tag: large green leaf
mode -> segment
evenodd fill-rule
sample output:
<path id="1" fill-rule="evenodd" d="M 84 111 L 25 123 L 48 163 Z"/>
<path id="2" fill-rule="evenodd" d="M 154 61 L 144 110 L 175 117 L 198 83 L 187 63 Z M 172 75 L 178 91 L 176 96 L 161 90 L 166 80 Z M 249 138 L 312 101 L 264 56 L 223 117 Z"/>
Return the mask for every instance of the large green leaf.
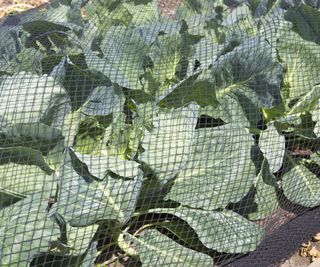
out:
<path id="1" fill-rule="evenodd" d="M 161 100 L 159 104 L 165 107 L 181 107 L 187 104 L 194 102 L 201 106 L 205 106 L 216 107 L 219 103 L 216 98 L 215 91 L 214 83 L 208 73 L 210 71 L 196 71 L 192 74 L 178 83 L 168 88 L 164 93 L 165 94 L 160 96 L 157 100 Z"/>
<path id="2" fill-rule="evenodd" d="M 76 151 L 84 154 L 88 154 L 97 156 L 101 155 L 102 150 L 105 146 L 105 143 L 103 143 L 103 131 L 104 129 L 100 126 L 98 121 L 94 121 L 92 125 L 84 123 L 81 128 L 82 128 L 81 133 L 80 132 L 77 134 L 74 146 Z"/>
<path id="3" fill-rule="evenodd" d="M 264 155 L 264 157 L 268 160 L 270 167 L 271 174 L 276 172 L 279 171 L 282 166 L 285 153 L 285 137 L 280 133 L 278 131 L 274 123 L 270 123 L 267 129 L 263 131 L 260 135 L 259 142 L 259 146 Z"/>
<path id="4" fill-rule="evenodd" d="M 264 233 L 263 229 L 258 225 L 245 219 L 245 218 L 234 212 L 229 210 L 219 211 L 207 211 L 189 208 L 181 206 L 174 209 L 173 208 L 165 209 L 153 209 L 149 211 L 151 212 L 169 214 L 176 216 L 185 221 L 195 230 L 201 242 L 207 247 L 221 252 L 232 253 L 245 253 L 254 250 L 259 244 Z"/>
<path id="5" fill-rule="evenodd" d="M 319 28 L 320 30 L 320 12 L 311 6 L 305 5 L 304 3 L 300 3 L 300 4 L 293 7 L 288 10 L 285 15 L 286 20 L 292 22 L 293 26 L 293 30 L 299 34 L 303 39 L 314 42 L 318 44 L 320 43 L 320 39 L 319 37 L 320 33 Z"/>
<path id="6" fill-rule="evenodd" d="M 42 63 L 45 70 L 50 76 L 54 76 L 54 78 L 57 82 L 61 83 L 67 92 L 71 100 L 72 107 L 72 111 L 79 109 L 88 99 L 93 92 L 96 87 L 112 87 L 111 83 L 106 77 L 92 69 L 88 68 L 85 56 L 82 51 L 80 55 L 71 55 L 66 58 L 62 58 L 58 56 L 54 56 L 48 57 Z"/>
<path id="7" fill-rule="evenodd" d="M 184 221 L 180 220 L 164 220 L 166 221 L 161 221 L 154 223 L 152 223 L 152 226 L 158 228 L 156 229 L 162 228 L 163 230 L 163 228 L 167 230 L 181 241 L 182 241 L 193 249 L 200 251 L 198 250 L 206 251 L 208 250 L 201 242 L 198 237 L 196 232 Z"/>
<path id="8" fill-rule="evenodd" d="M 125 7 L 123 1 L 112 0 L 110 1 L 96 1 L 89 4 L 83 6 L 82 10 L 85 11 L 86 22 L 84 26 L 84 30 L 82 38 L 82 43 L 87 47 L 91 47 L 91 42 L 97 38 L 104 38 L 104 34 L 113 26 L 124 26 L 128 27 L 132 22 L 133 17 L 126 6 Z"/>
<path id="9" fill-rule="evenodd" d="M 183 1 L 179 6 L 177 10 L 177 14 L 176 15 L 178 19 L 179 19 L 192 16 L 196 14 L 198 14 L 205 15 L 208 11 L 209 10 L 212 12 L 214 10 L 215 4 L 223 9 L 223 8 L 227 7 L 222 3 L 224 1 L 218 0 L 219 1 L 212 0 L 206 1 L 208 0 L 186 0 L 188 1 Z"/>
<path id="10" fill-rule="evenodd" d="M 59 225 L 55 223 L 53 219 L 48 217 L 46 209 L 48 201 L 49 192 L 43 191 L 32 195 L 10 206 L 0 210 L 0 266 L 28 266 L 33 257 L 43 252 L 48 252 L 50 249 L 51 243 L 57 241 L 60 237 L 60 229 Z"/>
<path id="11" fill-rule="evenodd" d="M 0 208 L 5 206 L 9 204 L 17 198 L 24 198 L 32 193 L 46 189 L 54 189 L 58 180 L 53 174 L 51 175 L 46 174 L 43 170 L 36 166 L 30 165 L 25 165 L 13 163 L 6 164 L 0 165 Z"/>
<path id="12" fill-rule="evenodd" d="M 178 82 L 178 78 L 176 77 L 175 73 L 180 61 L 181 57 L 181 50 L 183 45 L 187 46 L 187 44 L 182 44 L 183 41 L 180 34 L 174 35 L 162 35 L 158 37 L 156 42 L 151 46 L 150 51 L 150 56 L 154 64 L 152 68 L 152 75 L 155 79 L 160 85 L 160 88 L 154 88 L 156 91 L 149 93 L 163 95 L 167 88 Z"/>
<path id="13" fill-rule="evenodd" d="M 218 95 L 217 98 L 220 103 L 215 109 L 214 116 L 220 118 L 224 121 L 228 123 L 238 123 L 244 126 L 251 127 L 255 127 L 261 119 L 261 115 L 258 108 L 259 106 L 262 107 L 263 105 L 257 96 L 253 91 L 248 91 L 248 87 L 239 85 L 232 88 L 230 87 L 231 91 L 225 95 Z M 234 95 L 235 92 L 238 96 Z M 234 90 L 234 93 L 230 92 Z M 245 96 L 248 95 L 249 97 Z"/>
<path id="14" fill-rule="evenodd" d="M 205 70 L 217 59 L 221 52 L 221 51 L 224 47 L 224 45 L 220 45 L 212 40 L 212 38 L 202 38 L 195 46 L 194 59 L 199 61 L 201 69 Z"/>
<path id="15" fill-rule="evenodd" d="M 317 85 L 314 85 L 311 90 L 307 92 L 303 95 L 299 99 L 290 109 L 287 113 L 288 116 L 295 114 L 300 114 L 305 112 L 310 111 L 317 107 L 317 105 L 320 99 L 320 87 L 317 83 Z"/>
<path id="16" fill-rule="evenodd" d="M 315 110 L 312 111 L 312 120 L 317 123 L 316 124 L 314 129 L 314 133 L 315 133 L 317 137 L 320 137 L 320 100 L 318 100 L 318 103 Z"/>
<path id="17" fill-rule="evenodd" d="M 308 169 L 302 162 L 298 162 L 289 155 L 286 155 L 286 158 L 290 165 L 292 166 L 290 170 L 283 175 L 282 180 L 282 187 L 285 195 L 288 199 L 294 203 L 299 204 L 306 207 L 314 207 L 320 205 L 320 178 L 315 174 Z"/>
<path id="18" fill-rule="evenodd" d="M 124 3 L 124 8 L 125 6 L 132 16 L 132 24 L 136 26 L 145 25 L 159 20 L 159 15 L 157 3 L 154 1 L 148 1 L 148 3 L 144 2 L 146 1 L 141 1 L 141 3 L 138 2 L 140 1 L 135 1 L 135 3 Z"/>
<path id="19" fill-rule="evenodd" d="M 135 237 L 127 233 L 127 240 L 134 242 L 134 249 L 138 254 L 141 261 L 144 266 L 151 266 L 156 264 L 162 267 L 168 266 L 181 267 L 187 266 L 192 267 L 197 266 L 201 266 L 205 267 L 213 265 L 213 259 L 206 254 L 200 253 L 182 246 L 163 234 L 156 230 L 145 230 L 139 237 Z"/>
<path id="20" fill-rule="evenodd" d="M 73 35 L 71 30 L 70 32 L 70 27 L 61 23 L 57 23 L 51 22 L 44 18 L 41 18 L 36 16 L 31 20 L 29 15 L 29 19 L 19 23 L 23 24 L 23 29 L 29 33 L 26 39 L 26 47 L 34 47 L 39 48 L 42 52 L 50 54 L 51 51 L 54 51 L 58 53 L 63 51 L 66 52 L 72 52 L 72 49 L 75 49 L 75 51 L 79 52 L 74 44 L 74 40 L 68 38 Z"/>
<path id="21" fill-rule="evenodd" d="M 114 86 L 106 87 L 100 86 L 94 89 L 94 90 L 91 94 L 88 99 L 81 108 L 81 110 L 84 114 L 94 116 L 106 116 L 113 113 L 113 112 L 117 112 L 122 111 L 125 99 L 123 94 L 117 86 L 113 85 Z"/>
<path id="22" fill-rule="evenodd" d="M 177 109 L 167 110 L 161 110 L 158 114 L 154 114 L 153 123 L 154 128 L 150 132 L 146 132 L 142 142 L 142 146 L 145 150 L 141 155 L 140 160 L 148 164 L 148 166 L 152 169 L 159 180 L 165 182 L 175 177 L 175 176 L 185 165 L 190 155 L 191 151 L 192 143 L 195 137 L 195 128 L 197 120 L 197 110 L 198 106 L 194 104 L 190 104 L 189 106 Z"/>
<path id="23" fill-rule="evenodd" d="M 14 58 L 9 62 L 5 65 L 0 68 L 0 71 L 3 71 L 7 73 L 13 74 L 19 71 L 26 71 L 30 73 L 39 74 L 40 74 L 42 70 L 41 63 L 42 56 L 40 52 L 34 48 L 25 48 Z"/>
<path id="24" fill-rule="evenodd" d="M 76 0 L 78 1 L 59 1 L 55 2 L 47 7 L 44 12 L 40 12 L 43 10 L 39 10 L 38 15 L 41 15 L 42 18 L 48 21 L 66 26 L 73 28 L 78 31 L 77 25 L 79 26 L 83 26 L 82 23 L 80 12 L 80 7 L 81 1 Z"/>
<path id="25" fill-rule="evenodd" d="M 190 74 L 188 76 L 188 69 L 193 66 L 193 56 L 194 50 L 193 46 L 203 37 L 198 35 L 192 35 L 188 33 L 188 27 L 185 21 L 183 19 L 179 33 L 180 34 L 170 35 L 159 35 L 156 41 L 152 45 L 150 49 L 150 57 L 153 63 L 150 67 L 151 74 L 159 86 L 152 89 L 155 91 L 150 91 L 150 94 L 155 95 L 158 101 L 163 99 L 167 95 L 173 91 L 179 82 L 189 78 Z"/>
<path id="26" fill-rule="evenodd" d="M 88 249 L 84 258 L 80 266 L 81 267 L 90 267 L 94 266 L 94 261 L 95 263 L 97 252 L 97 245 L 98 245 L 97 241 L 93 242 L 92 243 Z"/>
<path id="27" fill-rule="evenodd" d="M 212 79 L 216 82 L 215 91 L 217 99 L 220 103 L 218 111 L 224 121 L 229 122 L 237 122 L 241 123 L 245 126 L 255 126 L 261 120 L 260 107 L 270 108 L 281 103 L 280 89 L 282 69 L 276 57 L 276 52 L 267 41 L 260 37 L 247 38 L 242 44 L 234 48 L 231 52 L 221 56 L 212 65 Z"/>
<path id="28" fill-rule="evenodd" d="M 248 4 L 251 10 L 255 17 L 262 17 L 268 13 L 273 6 L 277 1 L 271 0 L 263 0 L 261 1 L 249 1 L 249 4 Z"/>
<path id="29" fill-rule="evenodd" d="M 57 172 L 58 172 L 61 166 L 60 165 L 63 152 L 65 148 L 64 144 L 64 140 L 61 140 L 44 158 L 49 167 Z"/>
<path id="30" fill-rule="evenodd" d="M 50 212 L 53 214 L 57 212 L 72 226 L 87 226 L 99 220 L 116 220 L 121 224 L 126 223 L 130 218 L 135 208 L 142 182 L 142 172 L 133 180 L 115 179 L 109 176 L 105 177 L 103 181 L 99 182 L 88 182 L 82 177 L 77 174 L 72 168 L 69 163 L 60 169 L 60 189 L 56 204 L 54 204 Z"/>
<path id="31" fill-rule="evenodd" d="M 15 23 L 13 27 L 9 22 L 6 26 L 3 22 L 0 29 L 0 67 L 1 69 L 6 67 L 11 62 L 16 60 L 18 56 L 18 54 L 22 52 L 25 48 L 27 35 L 23 30 L 22 26 Z M 33 60 L 35 59 L 34 57 Z"/>
<path id="32" fill-rule="evenodd" d="M 297 100 L 302 96 L 310 93 L 314 86 L 320 82 L 319 74 L 320 64 L 320 47 L 313 42 L 309 42 L 303 39 L 297 34 L 291 31 L 291 32 L 287 29 L 280 32 L 278 38 L 277 47 L 280 59 L 282 60 L 286 67 L 284 79 L 285 90 L 283 94 L 285 102 L 288 104 L 293 100 Z"/>
<path id="33" fill-rule="evenodd" d="M 90 173 L 98 179 L 103 180 L 108 174 L 108 172 L 112 172 L 119 176 L 127 178 L 134 178 L 140 175 L 140 171 L 138 162 L 132 161 L 124 160 L 118 157 L 107 156 L 94 156 L 86 154 L 82 154 L 75 151 L 75 154 L 79 160 L 86 164 Z"/>
<path id="34" fill-rule="evenodd" d="M 12 124 L 4 128 L 2 131 L 3 136 L 0 137 L 0 147 L 23 146 L 41 150 L 42 151 L 47 151 L 51 149 L 63 138 L 60 130 L 56 128 L 51 127 L 42 123 L 15 123 L 17 124 Z"/>
<path id="35" fill-rule="evenodd" d="M 53 171 L 47 163 L 44 158 L 41 152 L 40 151 L 25 147 L 21 147 L 17 146 L 18 147 L 10 147 L 0 148 L 0 163 L 5 164 L 3 163 L 8 163 L 13 162 L 19 164 L 34 165 L 39 167 L 45 172 L 49 174 L 53 174 Z"/>
<path id="36" fill-rule="evenodd" d="M 256 203 L 256 209 L 248 214 L 248 218 L 251 220 L 256 220 L 263 219 L 274 212 L 278 206 L 278 203 L 276 191 L 276 179 L 274 175 L 270 171 L 268 162 L 265 158 L 262 163 L 261 169 L 255 181 L 254 186 L 255 191 L 254 192 L 254 203 Z"/>
<path id="37" fill-rule="evenodd" d="M 60 125 L 60 120 L 62 115 L 70 106 L 70 101 L 64 89 L 56 83 L 52 78 L 45 75 L 41 76 L 21 72 L 11 76 L 2 76 L 0 79 L 0 102 L 4 104 L 0 112 L 2 119 L 0 126 L 4 127 L 9 124 L 24 123 L 37 123 L 42 122 L 48 125 L 55 124 Z"/>
<path id="38" fill-rule="evenodd" d="M 171 189 L 165 198 L 173 200 L 192 207 L 210 210 L 226 207 L 230 202 L 236 202 L 246 195 L 253 184 L 255 177 L 255 167 L 251 159 L 251 148 L 254 144 L 253 139 L 247 130 L 236 124 L 229 124 L 213 128 L 201 128 L 197 130 L 193 140 L 193 146 L 188 155 L 187 165 L 180 171 L 174 181 Z"/>
<path id="39" fill-rule="evenodd" d="M 40 142 L 53 142 L 62 138 L 60 130 L 49 126 L 42 123 L 16 123 L 18 124 L 13 124 L 9 126 L 4 129 L 4 132 L 9 139 L 14 139 L 14 141 L 25 138 L 36 140 Z"/>
<path id="40" fill-rule="evenodd" d="M 144 73 L 144 67 L 145 57 L 148 53 L 149 48 L 137 33 L 122 26 L 111 27 L 104 35 L 104 38 L 100 45 L 101 50 L 104 55 L 102 59 L 94 55 L 92 51 L 86 51 L 87 62 L 90 68 L 94 69 L 101 72 L 113 82 L 117 83 L 121 86 L 136 90 L 142 88 L 138 78 Z"/>
<path id="41" fill-rule="evenodd" d="M 259 25 L 256 20 L 252 15 L 249 7 L 247 2 L 242 2 L 233 8 L 225 9 L 228 11 L 224 13 L 224 19 L 222 25 L 225 26 L 224 31 L 227 40 L 236 36 L 240 39 L 244 39 L 249 37 L 258 35 L 259 31 Z"/>
<path id="42" fill-rule="evenodd" d="M 95 224 L 84 227 L 74 227 L 67 225 L 67 235 L 68 245 L 70 248 L 70 252 L 68 252 L 72 255 L 83 255 L 86 251 L 88 249 L 89 245 L 97 230 L 99 226 L 99 225 Z"/>
<path id="43" fill-rule="evenodd" d="M 148 130 L 148 131 L 152 131 L 153 125 L 153 117 L 156 117 L 159 112 L 160 108 L 155 102 L 148 102 L 141 104 L 137 105 L 134 117 L 134 122 L 137 127 L 144 128 Z"/>
<path id="44" fill-rule="evenodd" d="M 319 152 L 315 152 L 317 153 L 313 153 L 310 157 L 311 162 L 319 165 L 320 167 L 320 156 Z"/>
<path id="45" fill-rule="evenodd" d="M 113 116 L 112 123 L 106 128 L 102 142 L 106 144 L 101 151 L 101 155 L 117 157 L 124 159 L 131 159 L 135 158 L 142 136 L 142 130 L 145 126 L 143 125 L 142 121 L 137 120 L 131 124 L 127 123 L 128 118 L 124 112 L 114 113 Z M 138 118 L 144 120 L 143 116 Z M 138 125 L 135 123 L 138 122 Z"/>
<path id="46" fill-rule="evenodd" d="M 77 135 L 79 130 L 80 124 L 87 116 L 80 111 L 82 110 L 76 110 L 78 111 L 71 112 L 65 117 L 63 125 L 61 129 L 62 134 L 64 137 L 64 146 L 67 147 L 73 147 L 74 145 L 75 139 Z"/>
<path id="47" fill-rule="evenodd" d="M 143 40 L 149 45 L 153 44 L 157 39 L 157 38 L 160 33 L 164 33 L 168 35 L 174 35 L 178 34 L 180 29 L 181 29 L 181 21 L 169 21 L 163 20 L 153 23 L 149 23 L 145 25 L 142 25 L 136 29 Z"/>
<path id="48" fill-rule="evenodd" d="M 94 236 L 99 226 L 95 224 L 84 227 L 72 227 L 64 222 L 63 218 L 59 214 L 55 217 L 59 223 L 61 231 L 61 235 L 60 239 L 54 242 L 51 242 L 50 250 L 50 254 L 57 255 L 68 255 L 70 260 L 71 265 L 71 261 L 76 262 L 75 266 L 78 266 L 79 262 L 81 262 L 85 255 L 86 251 L 87 251 Z"/>
<path id="49" fill-rule="evenodd" d="M 180 17 L 187 23 L 188 27 L 188 33 L 195 35 L 206 36 L 212 37 L 213 40 L 218 40 L 219 34 L 220 33 L 218 30 L 220 25 L 218 25 L 217 21 L 215 18 L 215 14 L 213 13 L 209 13 L 205 14 L 196 14 L 192 16 L 188 17 Z M 213 29 L 209 26 L 212 21 L 213 23 L 216 27 Z"/>
<path id="50" fill-rule="evenodd" d="M 53 67 L 49 75 L 51 77 L 60 84 L 63 84 L 64 81 L 66 76 L 66 71 L 68 64 L 72 64 L 72 63 L 68 57 L 64 56 L 61 60 L 60 63 Z"/>

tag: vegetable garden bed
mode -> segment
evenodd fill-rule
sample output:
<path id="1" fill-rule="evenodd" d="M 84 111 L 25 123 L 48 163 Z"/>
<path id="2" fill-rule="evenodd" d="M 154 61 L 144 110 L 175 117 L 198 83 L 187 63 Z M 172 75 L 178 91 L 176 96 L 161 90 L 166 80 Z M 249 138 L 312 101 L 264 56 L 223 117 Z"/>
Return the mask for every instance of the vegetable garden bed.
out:
<path id="1" fill-rule="evenodd" d="M 319 7 L 311 1 L 295 3 L 288 1 L 186 1 L 174 6 L 175 12 L 159 12 L 156 0 L 100 1 L 60 0 L 35 13 L 19 17 L 19 24 L 14 26 L 5 20 L 0 27 L 0 162 L 0 266 L 90 266 L 94 265 L 179 266 L 212 266 L 227 258 L 245 254 L 256 249 L 265 236 L 268 219 L 287 204 L 300 211 L 320 205 L 319 155 L 320 139 L 320 89 Z"/>

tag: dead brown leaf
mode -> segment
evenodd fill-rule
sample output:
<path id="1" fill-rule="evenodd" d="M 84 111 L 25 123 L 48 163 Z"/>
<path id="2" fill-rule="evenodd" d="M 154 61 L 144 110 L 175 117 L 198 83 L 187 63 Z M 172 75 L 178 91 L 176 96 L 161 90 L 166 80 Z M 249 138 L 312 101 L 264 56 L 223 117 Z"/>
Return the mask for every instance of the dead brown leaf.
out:
<path id="1" fill-rule="evenodd" d="M 313 247 L 312 247 L 309 252 L 309 255 L 314 258 L 320 258 L 320 252 L 317 248 Z"/>
<path id="2" fill-rule="evenodd" d="M 300 249 L 300 253 L 299 253 L 301 257 L 308 257 L 309 255 L 309 253 L 312 247 L 310 242 L 306 243 L 304 243 L 302 244 Z"/>
<path id="3" fill-rule="evenodd" d="M 320 241 L 320 233 L 317 233 L 317 234 L 313 236 L 313 240 L 317 242 L 318 241 Z"/>

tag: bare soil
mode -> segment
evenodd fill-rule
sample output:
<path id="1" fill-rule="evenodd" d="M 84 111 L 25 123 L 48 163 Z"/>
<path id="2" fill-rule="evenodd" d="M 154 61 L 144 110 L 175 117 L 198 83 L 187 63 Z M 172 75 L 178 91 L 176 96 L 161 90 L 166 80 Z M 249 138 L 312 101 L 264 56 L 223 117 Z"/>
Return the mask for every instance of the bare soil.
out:
<path id="1" fill-rule="evenodd" d="M 29 9 L 31 9 L 49 2 L 49 0 L 0 0 L 0 18 L 7 16 L 7 15 L 20 13 Z"/>

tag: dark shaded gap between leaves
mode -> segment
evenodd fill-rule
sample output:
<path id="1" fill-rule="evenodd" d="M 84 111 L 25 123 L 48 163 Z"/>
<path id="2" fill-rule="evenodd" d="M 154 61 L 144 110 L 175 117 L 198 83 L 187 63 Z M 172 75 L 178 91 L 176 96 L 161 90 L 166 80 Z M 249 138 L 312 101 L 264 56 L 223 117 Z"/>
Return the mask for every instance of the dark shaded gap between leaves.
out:
<path id="1" fill-rule="evenodd" d="M 225 124 L 226 123 L 222 120 L 218 118 L 219 119 L 216 119 L 207 115 L 202 115 L 198 118 L 195 129 L 204 128 L 211 128 L 221 126 Z"/>

